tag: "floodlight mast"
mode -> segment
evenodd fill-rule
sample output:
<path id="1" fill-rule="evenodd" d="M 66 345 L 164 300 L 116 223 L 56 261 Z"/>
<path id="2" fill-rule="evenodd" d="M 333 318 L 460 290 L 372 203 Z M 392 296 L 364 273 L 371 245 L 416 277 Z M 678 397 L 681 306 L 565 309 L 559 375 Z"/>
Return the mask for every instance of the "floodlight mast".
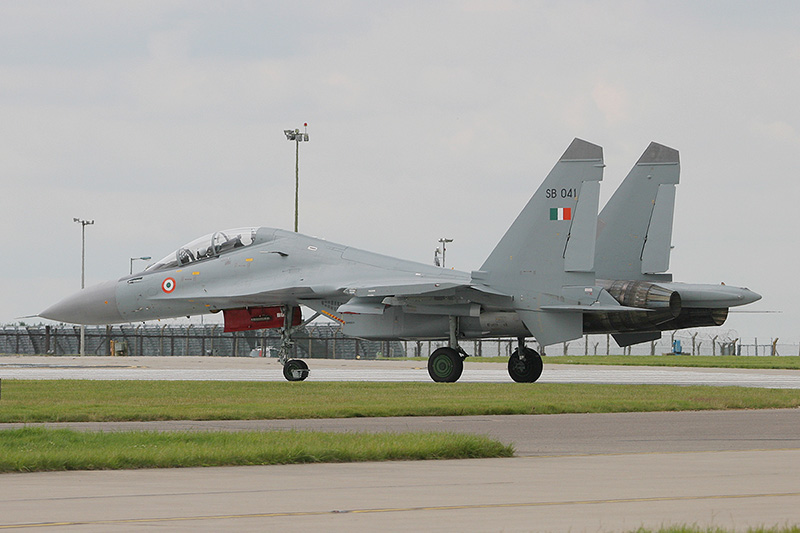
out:
<path id="1" fill-rule="evenodd" d="M 301 133 L 299 129 L 291 130 L 284 130 L 287 140 L 294 141 L 296 142 L 296 161 L 295 206 L 294 231 L 298 233 L 298 218 L 299 196 L 299 142 L 309 142 L 309 136 L 307 132 L 307 123 L 304 123 L 304 132 Z"/>
<path id="2" fill-rule="evenodd" d="M 446 244 L 449 243 L 453 242 L 453 239 L 442 238 L 438 240 L 442 244 L 441 251 L 442 257 L 441 266 L 444 268 L 446 265 L 445 261 L 446 259 Z"/>
<path id="3" fill-rule="evenodd" d="M 73 221 L 81 224 L 82 229 L 81 234 L 81 289 L 85 289 L 85 226 L 94 224 L 94 220 L 86 220 L 77 218 L 73 218 Z M 83 325 L 80 326 L 80 354 L 81 356 L 85 355 L 85 329 Z"/>

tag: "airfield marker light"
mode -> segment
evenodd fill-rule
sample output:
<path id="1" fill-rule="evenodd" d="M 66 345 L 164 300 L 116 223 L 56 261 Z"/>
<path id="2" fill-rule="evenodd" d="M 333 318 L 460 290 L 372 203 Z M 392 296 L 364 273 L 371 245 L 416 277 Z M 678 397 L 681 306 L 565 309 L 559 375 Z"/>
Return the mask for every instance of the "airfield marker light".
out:
<path id="1" fill-rule="evenodd" d="M 284 133 L 288 141 L 295 141 L 296 145 L 296 153 L 295 198 L 295 210 L 294 231 L 298 233 L 298 219 L 299 197 L 299 142 L 308 142 L 309 138 L 308 134 L 305 130 L 302 134 L 298 128 L 294 130 L 284 130 Z M 304 123 L 304 128 L 307 128 L 308 123 Z"/>
<path id="2" fill-rule="evenodd" d="M 151 259 L 151 257 L 149 256 L 141 256 L 143 257 L 138 257 L 130 258 L 130 273 L 132 276 L 133 266 L 133 262 L 136 260 L 142 260 L 147 261 Z"/>
<path id="3" fill-rule="evenodd" d="M 73 221 L 81 224 L 82 229 L 81 236 L 81 289 L 85 289 L 85 226 L 94 224 L 94 220 L 85 220 L 77 218 L 73 218 Z M 81 356 L 85 355 L 85 329 L 84 325 L 80 325 L 80 354 Z"/>

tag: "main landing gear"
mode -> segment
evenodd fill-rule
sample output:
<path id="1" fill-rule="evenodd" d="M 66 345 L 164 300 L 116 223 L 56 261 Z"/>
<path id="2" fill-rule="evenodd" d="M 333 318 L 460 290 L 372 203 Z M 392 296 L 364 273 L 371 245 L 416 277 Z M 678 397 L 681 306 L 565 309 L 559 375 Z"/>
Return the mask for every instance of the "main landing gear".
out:
<path id="1" fill-rule="evenodd" d="M 459 348 L 440 347 L 431 354 L 428 361 L 428 371 L 431 378 L 436 382 L 454 382 L 459 379 L 463 371 L 463 360 L 466 355 L 462 356 L 457 350 Z"/>
<path id="2" fill-rule="evenodd" d="M 468 355 L 456 342 L 457 335 L 457 323 L 455 328 L 456 334 L 453 334 L 452 319 L 451 317 L 451 334 L 449 346 L 436 349 L 430 356 L 428 362 L 428 371 L 431 378 L 436 382 L 455 382 L 460 378 L 463 371 L 463 361 Z M 537 381 L 542 374 L 543 364 L 540 354 L 534 350 L 525 346 L 525 338 L 518 338 L 518 347 L 511 356 L 508 362 L 508 373 L 515 382 L 524 383 L 531 383 Z"/>
<path id="3" fill-rule="evenodd" d="M 450 321 L 450 325 L 449 346 L 436 349 L 430 356 L 428 362 L 428 371 L 431 378 L 436 382 L 454 382 L 459 379 L 463 371 L 463 361 L 468 355 L 458 344 L 458 317 L 449 317 Z"/>
<path id="4" fill-rule="evenodd" d="M 543 364 L 540 354 L 531 348 L 527 348 L 524 344 L 524 338 L 518 338 L 518 347 L 512 354 L 508 362 L 508 372 L 510 376 L 515 382 L 524 383 L 529 383 L 537 381 L 542 374 Z"/>
<path id="5" fill-rule="evenodd" d="M 310 371 L 306 362 L 300 359 L 289 359 L 290 351 L 293 344 L 291 337 L 293 332 L 297 329 L 303 327 L 320 315 L 320 313 L 316 313 L 310 318 L 299 325 L 294 327 L 292 325 L 294 312 L 299 312 L 299 308 L 288 306 L 284 306 L 284 325 L 281 329 L 281 344 L 279 350 L 278 360 L 283 366 L 283 374 L 286 380 L 291 381 L 302 381 L 306 379 Z"/>

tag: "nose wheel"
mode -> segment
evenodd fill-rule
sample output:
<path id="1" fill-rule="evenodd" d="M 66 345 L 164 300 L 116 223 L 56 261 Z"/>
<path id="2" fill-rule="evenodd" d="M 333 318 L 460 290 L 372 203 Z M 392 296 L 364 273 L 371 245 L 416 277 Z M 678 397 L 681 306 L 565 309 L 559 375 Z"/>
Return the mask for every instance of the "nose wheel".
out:
<path id="1" fill-rule="evenodd" d="M 309 373 L 308 365 L 303 360 L 297 359 L 290 359 L 284 365 L 283 370 L 283 374 L 286 380 L 291 381 L 302 381 L 306 379 Z"/>
<path id="2" fill-rule="evenodd" d="M 285 379 L 289 381 L 302 381 L 307 378 L 310 370 L 305 361 L 298 359 L 289 359 L 291 348 L 294 344 L 292 340 L 292 334 L 295 330 L 303 327 L 321 314 L 317 313 L 299 325 L 294 327 L 292 326 L 295 309 L 300 312 L 299 308 L 292 307 L 288 305 L 284 307 L 284 314 L 285 318 L 284 325 L 281 330 L 281 343 L 278 353 L 278 360 L 283 366 L 283 374 Z"/>

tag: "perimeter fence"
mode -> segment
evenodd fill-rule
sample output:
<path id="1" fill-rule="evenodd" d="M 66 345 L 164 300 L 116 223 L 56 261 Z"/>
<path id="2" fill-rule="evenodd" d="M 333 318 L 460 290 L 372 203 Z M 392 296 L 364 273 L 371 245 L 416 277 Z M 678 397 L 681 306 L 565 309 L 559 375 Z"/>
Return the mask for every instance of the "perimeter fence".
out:
<path id="1" fill-rule="evenodd" d="M 174 356 L 277 356 L 281 341 L 279 329 L 233 332 L 224 332 L 221 325 L 166 325 L 160 326 L 125 325 L 121 326 L 85 326 L 85 355 Z M 325 325 L 308 325 L 293 335 L 292 357 L 350 359 L 386 357 L 405 357 L 405 345 L 396 341 L 370 341 L 343 336 L 338 327 Z M 0 328 L 0 354 L 31 354 L 72 355 L 80 353 L 80 326 L 21 326 Z"/>
<path id="2" fill-rule="evenodd" d="M 277 356 L 281 333 L 275 329 L 226 333 L 220 324 L 208 325 L 171 325 L 85 326 L 86 355 L 175 356 Z M 676 353 L 699 355 L 800 356 L 800 344 L 779 344 L 777 339 L 745 341 L 728 335 L 697 331 L 666 332 L 660 340 L 619 349 L 611 335 L 588 335 L 576 340 L 546 347 L 545 354 L 549 356 L 570 355 L 660 355 Z M 336 324 L 311 324 L 295 332 L 292 357 L 345 359 L 426 356 L 438 347 L 447 345 L 445 341 L 370 341 L 344 336 Z M 0 326 L 0 354 L 34 354 L 73 355 L 79 353 L 81 327 L 64 325 L 54 326 Z M 491 338 L 461 341 L 461 345 L 470 355 L 489 357 L 510 355 L 517 346 L 517 339 Z M 535 342 L 528 343 L 541 351 Z"/>

